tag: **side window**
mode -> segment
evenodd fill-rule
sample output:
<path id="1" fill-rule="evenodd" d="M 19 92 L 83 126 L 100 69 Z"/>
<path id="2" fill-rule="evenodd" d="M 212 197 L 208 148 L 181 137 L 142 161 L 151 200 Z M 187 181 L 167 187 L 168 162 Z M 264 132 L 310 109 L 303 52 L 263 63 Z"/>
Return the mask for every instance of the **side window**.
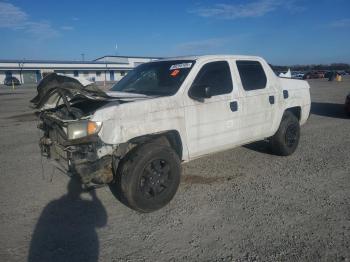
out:
<path id="1" fill-rule="evenodd" d="M 195 86 L 210 86 L 211 90 L 213 96 L 231 93 L 233 89 L 231 74 L 229 66 L 226 61 L 220 61 L 216 62 L 210 62 L 203 66 L 197 75 L 192 85 Z"/>
<path id="2" fill-rule="evenodd" d="M 236 62 L 239 73 L 244 90 L 249 91 L 254 90 L 263 89 L 266 87 L 267 79 L 263 68 L 261 64 L 257 61 L 242 61 L 242 60 Z"/>

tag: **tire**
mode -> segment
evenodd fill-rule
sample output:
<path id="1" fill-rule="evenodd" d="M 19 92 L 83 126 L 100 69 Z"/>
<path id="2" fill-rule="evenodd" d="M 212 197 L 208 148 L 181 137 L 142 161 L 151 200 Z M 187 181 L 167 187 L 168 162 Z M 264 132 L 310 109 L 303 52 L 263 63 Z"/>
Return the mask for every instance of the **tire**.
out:
<path id="1" fill-rule="evenodd" d="M 121 199 L 124 199 L 124 203 L 133 209 L 142 212 L 151 212 L 160 209 L 169 203 L 174 196 L 178 188 L 180 182 L 181 168 L 181 164 L 178 156 L 174 150 L 170 147 L 153 143 L 148 143 L 135 148 L 121 161 L 117 171 L 117 184 L 115 184 L 120 192 Z"/>
<path id="2" fill-rule="evenodd" d="M 300 125 L 298 120 L 295 115 L 288 111 L 286 111 L 283 116 L 280 124 L 279 128 L 275 134 L 270 140 L 272 151 L 277 155 L 284 156 L 288 156 L 294 153 L 299 143 L 300 135 Z"/>

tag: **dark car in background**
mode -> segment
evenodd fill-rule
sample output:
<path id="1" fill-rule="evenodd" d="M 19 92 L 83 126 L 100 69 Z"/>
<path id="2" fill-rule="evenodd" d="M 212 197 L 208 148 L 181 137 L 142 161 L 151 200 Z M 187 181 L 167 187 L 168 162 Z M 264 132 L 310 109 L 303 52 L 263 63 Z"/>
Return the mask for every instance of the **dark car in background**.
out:
<path id="1" fill-rule="evenodd" d="M 10 86 L 15 85 L 19 85 L 21 84 L 19 80 L 15 77 L 11 76 L 10 77 L 6 77 L 4 81 L 4 85 Z"/>
<path id="2" fill-rule="evenodd" d="M 350 93 L 349 93 L 346 98 L 345 105 L 345 111 L 348 117 L 349 116 L 350 118 Z"/>
<path id="3" fill-rule="evenodd" d="M 324 72 L 318 71 L 309 71 L 311 72 L 306 72 L 308 73 L 304 74 L 303 79 L 313 79 L 324 78 Z"/>
<path id="4" fill-rule="evenodd" d="M 332 71 L 327 71 L 324 76 L 325 78 L 329 79 L 331 76 L 332 78 L 332 76 L 334 72 Z"/>

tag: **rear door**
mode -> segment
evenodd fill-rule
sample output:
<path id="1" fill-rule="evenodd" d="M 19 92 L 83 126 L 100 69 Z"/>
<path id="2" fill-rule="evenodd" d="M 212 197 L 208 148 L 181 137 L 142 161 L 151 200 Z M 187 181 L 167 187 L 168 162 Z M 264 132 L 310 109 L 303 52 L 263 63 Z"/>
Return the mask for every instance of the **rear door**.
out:
<path id="1" fill-rule="evenodd" d="M 260 61 L 246 60 L 236 60 L 236 67 L 240 80 L 238 84 L 240 89 L 240 100 L 242 104 L 242 116 L 240 125 L 241 129 L 241 136 L 242 142 L 248 142 L 264 138 L 271 135 L 274 117 L 277 109 L 277 102 L 276 91 L 273 83 L 269 79 Z"/>
<path id="2" fill-rule="evenodd" d="M 237 99 L 237 87 L 233 86 L 230 66 L 227 61 L 213 61 L 203 65 L 197 74 L 189 90 L 189 94 L 194 85 L 205 86 L 210 86 L 212 92 L 212 96 L 201 101 L 190 98 L 188 93 L 186 99 L 185 112 L 187 139 L 188 148 L 191 158 L 197 157 L 206 154 L 216 151 L 222 150 L 230 147 L 237 142 L 239 129 L 239 116 L 240 110 Z"/>

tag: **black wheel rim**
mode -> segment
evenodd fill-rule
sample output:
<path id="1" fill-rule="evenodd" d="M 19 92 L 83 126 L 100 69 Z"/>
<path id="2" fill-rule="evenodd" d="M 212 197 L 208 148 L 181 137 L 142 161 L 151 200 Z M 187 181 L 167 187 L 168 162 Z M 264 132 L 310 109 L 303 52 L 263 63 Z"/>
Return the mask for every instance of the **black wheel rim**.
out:
<path id="1" fill-rule="evenodd" d="M 296 125 L 294 124 L 292 124 L 288 126 L 286 130 L 285 139 L 286 145 L 290 148 L 294 146 L 298 138 L 298 129 Z"/>
<path id="2" fill-rule="evenodd" d="M 158 196 L 168 189 L 167 188 L 170 186 L 171 181 L 171 177 L 170 166 L 168 162 L 162 159 L 157 159 L 148 163 L 148 164 L 144 170 L 140 180 L 140 189 L 143 194 L 146 198 L 154 198 Z"/>

